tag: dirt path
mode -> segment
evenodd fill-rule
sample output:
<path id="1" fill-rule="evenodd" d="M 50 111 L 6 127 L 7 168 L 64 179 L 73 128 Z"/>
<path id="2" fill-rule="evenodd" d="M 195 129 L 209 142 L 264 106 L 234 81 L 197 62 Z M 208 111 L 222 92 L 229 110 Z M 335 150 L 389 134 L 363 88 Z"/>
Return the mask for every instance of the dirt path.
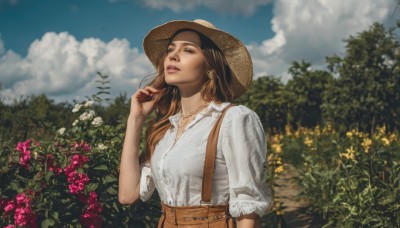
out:
<path id="1" fill-rule="evenodd" d="M 312 218 L 304 213 L 304 207 L 306 207 L 306 203 L 301 201 L 296 201 L 295 197 L 299 192 L 299 187 L 297 183 L 296 184 L 296 179 L 299 175 L 296 169 L 292 166 L 288 164 L 284 164 L 284 172 L 276 179 L 275 184 L 278 185 L 274 188 L 275 192 L 275 196 L 279 201 L 283 202 L 284 212 L 284 223 L 283 227 L 296 228 L 307 228 L 311 227 Z"/>

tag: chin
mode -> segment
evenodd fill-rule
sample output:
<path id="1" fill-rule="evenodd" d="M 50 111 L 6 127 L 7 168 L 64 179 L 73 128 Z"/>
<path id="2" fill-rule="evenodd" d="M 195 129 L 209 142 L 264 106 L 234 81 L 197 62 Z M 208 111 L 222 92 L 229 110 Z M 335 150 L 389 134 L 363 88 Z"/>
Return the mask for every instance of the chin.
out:
<path id="1" fill-rule="evenodd" d="M 180 81 L 179 80 L 178 81 L 176 77 L 169 75 L 165 75 L 165 81 L 168 85 L 172 85 L 176 86 L 178 85 Z"/>

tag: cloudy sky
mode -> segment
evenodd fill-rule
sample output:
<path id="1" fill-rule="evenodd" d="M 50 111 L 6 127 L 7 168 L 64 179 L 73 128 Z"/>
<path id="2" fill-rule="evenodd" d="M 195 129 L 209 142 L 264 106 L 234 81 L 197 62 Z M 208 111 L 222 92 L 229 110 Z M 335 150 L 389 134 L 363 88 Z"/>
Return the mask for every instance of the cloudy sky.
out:
<path id="1" fill-rule="evenodd" d="M 1 100 L 8 101 L 27 95 L 44 93 L 56 101 L 65 101 L 80 100 L 96 92 L 96 72 L 100 71 L 111 76 L 112 97 L 125 92 L 129 96 L 134 93 L 142 79 L 155 71 L 143 53 L 142 44 L 143 38 L 151 28 L 174 19 L 192 20 L 199 18 L 207 19 L 219 28 L 234 35 L 246 44 L 253 58 L 255 77 L 271 74 L 281 77 L 284 82 L 288 80 L 287 69 L 291 62 L 304 60 L 312 63 L 315 68 L 324 67 L 325 56 L 344 54 L 344 39 L 366 29 L 374 22 L 383 23 L 388 26 L 393 26 L 396 19 L 400 18 L 400 9 L 396 9 L 397 0 L 245 0 L 64 0 L 0 0 L 0 82 L 2 86 L 0 92 Z"/>

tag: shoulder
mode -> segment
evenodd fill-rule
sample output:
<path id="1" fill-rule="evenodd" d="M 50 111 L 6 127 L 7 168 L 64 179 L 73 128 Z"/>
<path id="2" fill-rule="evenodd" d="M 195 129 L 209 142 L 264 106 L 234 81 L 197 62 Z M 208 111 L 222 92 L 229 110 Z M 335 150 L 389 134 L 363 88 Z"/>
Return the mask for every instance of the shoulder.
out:
<path id="1" fill-rule="evenodd" d="M 241 126 L 246 125 L 255 125 L 262 126 L 261 123 L 260 119 L 256 112 L 255 112 L 249 108 L 243 105 L 236 105 L 232 107 L 231 107 L 227 110 L 224 118 L 223 125 L 228 126 L 233 125 L 237 125 Z"/>

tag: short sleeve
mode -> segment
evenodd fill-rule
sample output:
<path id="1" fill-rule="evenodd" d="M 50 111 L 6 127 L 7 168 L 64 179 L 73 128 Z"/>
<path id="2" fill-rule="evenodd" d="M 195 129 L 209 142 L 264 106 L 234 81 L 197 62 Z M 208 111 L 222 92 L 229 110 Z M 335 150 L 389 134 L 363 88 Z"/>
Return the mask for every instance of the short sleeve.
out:
<path id="1" fill-rule="evenodd" d="M 233 217 L 238 217 L 242 215 L 250 214 L 255 212 L 261 217 L 266 213 L 271 203 L 272 199 L 270 191 L 266 184 L 266 170 L 264 166 L 266 159 L 266 149 L 265 134 L 259 118 L 255 112 L 244 106 L 235 106 L 228 110 L 224 118 L 222 127 L 222 151 L 225 158 L 228 173 L 229 183 L 229 211 Z"/>
<path id="2" fill-rule="evenodd" d="M 140 197 L 143 202 L 148 201 L 151 197 L 155 189 L 155 185 L 154 182 L 153 177 L 150 166 L 150 163 L 146 163 L 142 166 L 141 170 L 140 185 Z"/>

